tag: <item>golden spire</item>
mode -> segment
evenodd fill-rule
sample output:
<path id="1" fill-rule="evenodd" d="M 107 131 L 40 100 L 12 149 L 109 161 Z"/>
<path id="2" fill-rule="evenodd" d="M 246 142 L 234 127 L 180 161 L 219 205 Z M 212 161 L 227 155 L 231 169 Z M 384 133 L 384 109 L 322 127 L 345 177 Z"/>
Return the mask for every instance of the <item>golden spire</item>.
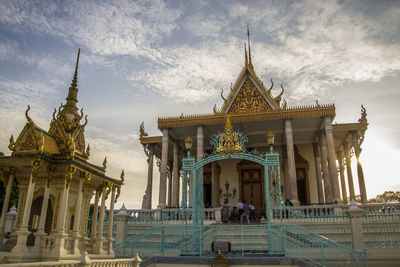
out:
<path id="1" fill-rule="evenodd" d="M 247 24 L 247 28 L 248 42 L 249 58 L 249 65 L 252 66 L 251 55 L 250 40 L 249 26 Z"/>
<path id="2" fill-rule="evenodd" d="M 64 106 L 64 110 L 69 110 L 75 113 L 77 113 L 78 108 L 76 106 L 77 101 L 78 103 L 77 96 L 78 91 L 77 84 L 78 68 L 80 53 L 80 49 L 79 47 L 77 57 L 75 70 L 71 85 L 69 88 L 69 90 L 68 95 L 66 99 L 66 103 Z"/>

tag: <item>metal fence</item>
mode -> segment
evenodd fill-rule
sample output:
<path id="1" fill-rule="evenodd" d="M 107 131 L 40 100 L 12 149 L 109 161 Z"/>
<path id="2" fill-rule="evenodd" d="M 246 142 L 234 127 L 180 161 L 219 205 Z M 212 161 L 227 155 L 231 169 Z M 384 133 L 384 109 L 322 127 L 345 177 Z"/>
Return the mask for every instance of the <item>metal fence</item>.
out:
<path id="1" fill-rule="evenodd" d="M 256 257 L 295 257 L 316 266 L 367 266 L 366 252 L 358 252 L 321 236 L 299 226 L 287 224 L 281 225 L 273 225 L 269 234 L 266 223 L 255 225 L 213 225 L 205 226 L 183 225 L 164 225 L 154 226 L 139 234 L 114 246 L 114 252 L 120 257 L 132 257 L 135 252 L 145 259 L 154 256 L 188 256 L 211 257 L 216 255 L 211 248 L 214 241 L 228 241 L 231 249 L 223 254 L 225 258 Z"/>

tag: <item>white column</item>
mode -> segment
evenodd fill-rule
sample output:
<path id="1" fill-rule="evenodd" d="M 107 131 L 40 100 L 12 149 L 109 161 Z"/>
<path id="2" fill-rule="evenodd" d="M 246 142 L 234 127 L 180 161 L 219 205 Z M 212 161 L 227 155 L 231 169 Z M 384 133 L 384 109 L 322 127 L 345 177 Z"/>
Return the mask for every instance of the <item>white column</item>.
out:
<path id="1" fill-rule="evenodd" d="M 146 191 L 146 209 L 151 209 L 152 205 L 152 192 L 153 174 L 154 154 L 154 146 L 151 144 L 149 144 L 148 149 L 149 152 L 148 157 L 148 177 Z"/>
<path id="2" fill-rule="evenodd" d="M 69 195 L 70 183 L 72 180 L 73 175 L 76 170 L 76 168 L 72 166 L 68 166 L 66 169 L 66 175 L 64 183 L 63 190 L 61 195 L 59 208 L 56 228 L 59 234 L 62 235 L 65 233 L 65 227 L 66 219 L 68 204 Z"/>
<path id="3" fill-rule="evenodd" d="M 99 222 L 99 226 L 97 236 L 97 238 L 102 238 L 103 236 L 103 227 L 104 223 L 105 209 L 105 202 L 107 186 L 104 182 L 103 186 L 101 202 L 100 213 Z"/>
<path id="4" fill-rule="evenodd" d="M 204 152 L 203 150 L 204 144 L 204 129 L 201 125 L 197 127 L 197 159 L 200 160 Z"/>
<path id="5" fill-rule="evenodd" d="M 318 201 L 320 204 L 325 203 L 324 196 L 322 180 L 321 169 L 321 157 L 320 153 L 319 144 L 316 142 L 314 142 L 313 145 L 314 154 L 315 164 L 316 175 L 317 185 L 318 197 Z"/>
<path id="6" fill-rule="evenodd" d="M 172 207 L 178 207 L 179 205 L 179 150 L 178 143 L 176 140 L 174 143 L 173 158 L 173 162 L 172 181 L 173 179 L 172 188 Z"/>
<path id="7" fill-rule="evenodd" d="M 10 197 L 12 186 L 16 169 L 15 167 L 10 167 L 9 179 L 8 180 L 6 188 L 6 193 L 4 199 L 2 212 L 0 222 L 0 233 L 3 233 L 4 231 L 5 221 L 8 209 L 8 208 Z"/>
<path id="8" fill-rule="evenodd" d="M 81 213 L 82 202 L 83 188 L 84 179 L 80 179 L 79 181 L 78 190 L 78 194 L 75 209 L 74 223 L 73 228 L 73 232 L 75 236 L 79 236 L 81 234 L 80 231 Z"/>
<path id="9" fill-rule="evenodd" d="M 97 189 L 95 195 L 94 207 L 92 215 L 91 232 L 90 236 L 93 240 L 95 238 L 96 234 L 97 219 L 98 215 L 98 208 L 99 200 L 101 192 L 99 189 Z"/>
<path id="10" fill-rule="evenodd" d="M 353 178 L 351 166 L 350 152 L 348 148 L 348 151 L 344 153 L 345 157 L 346 169 L 348 181 L 349 191 L 350 196 L 350 200 L 355 200 L 355 194 Z"/>
<path id="11" fill-rule="evenodd" d="M 169 130 L 167 129 L 163 129 L 162 146 L 161 164 L 160 173 L 159 195 L 159 199 L 158 208 L 165 208 L 166 206 L 166 196 L 167 176 L 168 170 L 167 172 L 168 160 L 168 150 L 169 134 Z"/>
<path id="12" fill-rule="evenodd" d="M 285 145 L 282 145 L 282 149 L 283 167 L 284 176 L 285 194 L 285 200 L 289 200 L 292 198 L 291 195 L 289 171 L 288 164 L 287 153 L 287 149 Z"/>
<path id="13" fill-rule="evenodd" d="M 333 131 L 330 117 L 325 117 L 324 120 L 324 126 L 326 138 L 327 151 L 328 151 L 329 170 L 334 200 L 338 201 L 336 202 L 341 202 L 341 198 L 340 193 L 338 177 L 336 162 L 336 156 L 333 135 Z"/>
<path id="14" fill-rule="evenodd" d="M 172 166 L 169 166 L 168 173 L 168 191 L 167 206 L 170 207 L 171 207 L 172 201 L 172 175 L 173 169 L 172 171 Z"/>
<path id="15" fill-rule="evenodd" d="M 114 216 L 114 212 L 115 196 L 115 186 L 113 186 L 112 189 L 110 204 L 110 207 L 108 221 L 108 240 L 111 241 L 112 237 L 112 229 Z"/>
<path id="16" fill-rule="evenodd" d="M 31 175 L 29 181 L 26 197 L 24 206 L 24 210 L 21 224 L 19 230 L 22 231 L 28 231 L 28 224 L 31 208 L 33 195 L 35 186 L 35 182 L 36 178 L 35 179 L 31 173 Z"/>
<path id="17" fill-rule="evenodd" d="M 322 174 L 322 178 L 324 183 L 325 199 L 325 203 L 332 203 L 333 201 L 332 191 L 331 186 L 331 182 L 329 176 L 329 171 L 327 159 L 327 155 L 325 139 L 324 133 L 321 131 L 319 136 L 319 140 L 321 153 L 321 160 Z"/>
<path id="18" fill-rule="evenodd" d="M 50 185 L 49 181 L 48 181 L 45 187 L 44 195 L 43 196 L 43 200 L 42 204 L 40 217 L 38 230 L 37 233 L 38 234 L 44 234 L 45 225 L 47 214 L 49 198 L 50 189 Z"/>
<path id="19" fill-rule="evenodd" d="M 347 204 L 347 193 L 345 181 L 344 172 L 343 156 L 343 152 L 341 150 L 337 155 L 337 159 L 338 161 L 340 178 L 342 195 L 343 203 L 343 204 Z"/>
<path id="20" fill-rule="evenodd" d="M 361 164 L 359 160 L 359 158 L 361 151 L 360 146 L 358 142 L 358 139 L 357 132 L 352 132 L 353 144 L 357 161 L 357 171 L 359 183 L 359 187 L 361 199 L 361 203 L 364 204 L 368 203 L 367 202 L 367 196 L 365 182 L 363 173 L 363 169 Z"/>
<path id="21" fill-rule="evenodd" d="M 288 170 L 289 178 L 291 193 L 291 201 L 294 205 L 298 205 L 299 204 L 298 195 L 297 182 L 296 173 L 295 158 L 294 154 L 293 133 L 291 120 L 285 120 L 285 128 L 286 142 L 288 161 Z"/>
<path id="22" fill-rule="evenodd" d="M 69 194 L 69 186 L 67 182 L 68 181 L 64 181 L 63 190 L 61 194 L 57 220 L 57 224 L 56 228 L 59 234 L 64 234 L 65 228 L 65 222 L 67 211 L 68 202 Z"/>

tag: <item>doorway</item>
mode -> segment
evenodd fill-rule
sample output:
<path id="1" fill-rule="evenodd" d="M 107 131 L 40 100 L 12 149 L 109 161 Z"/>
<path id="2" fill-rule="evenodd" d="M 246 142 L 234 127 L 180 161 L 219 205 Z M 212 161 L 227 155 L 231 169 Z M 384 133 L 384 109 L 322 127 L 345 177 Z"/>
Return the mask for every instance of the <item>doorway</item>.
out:
<path id="1" fill-rule="evenodd" d="M 263 192 L 262 188 L 261 169 L 242 169 L 241 172 L 241 194 L 240 198 L 248 204 L 252 204 L 255 206 L 254 217 L 259 219 L 264 213 L 262 192 Z"/>

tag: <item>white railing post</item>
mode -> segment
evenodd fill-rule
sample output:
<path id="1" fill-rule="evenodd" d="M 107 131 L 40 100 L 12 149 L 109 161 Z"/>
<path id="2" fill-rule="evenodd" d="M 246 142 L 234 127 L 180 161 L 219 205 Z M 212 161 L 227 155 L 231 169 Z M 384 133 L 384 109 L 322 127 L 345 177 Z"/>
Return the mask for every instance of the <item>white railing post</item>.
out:
<path id="1" fill-rule="evenodd" d="M 221 209 L 222 211 L 221 207 L 217 207 L 213 209 L 215 210 L 215 221 L 216 223 L 220 223 L 222 222 L 221 219 Z"/>
<path id="2" fill-rule="evenodd" d="M 125 240 L 127 239 L 128 227 L 128 218 L 129 216 L 126 209 L 124 205 L 123 205 L 119 212 L 115 214 L 116 229 L 114 230 L 116 231 L 115 236 L 115 240 L 116 244 L 120 243 Z"/>
<path id="3" fill-rule="evenodd" d="M 365 246 L 363 236 L 363 228 L 361 219 L 362 215 L 364 212 L 364 210 L 358 207 L 354 200 L 352 200 L 347 211 L 346 211 L 348 215 L 350 220 L 350 224 L 352 241 L 352 248 L 358 251 L 364 250 Z"/>

